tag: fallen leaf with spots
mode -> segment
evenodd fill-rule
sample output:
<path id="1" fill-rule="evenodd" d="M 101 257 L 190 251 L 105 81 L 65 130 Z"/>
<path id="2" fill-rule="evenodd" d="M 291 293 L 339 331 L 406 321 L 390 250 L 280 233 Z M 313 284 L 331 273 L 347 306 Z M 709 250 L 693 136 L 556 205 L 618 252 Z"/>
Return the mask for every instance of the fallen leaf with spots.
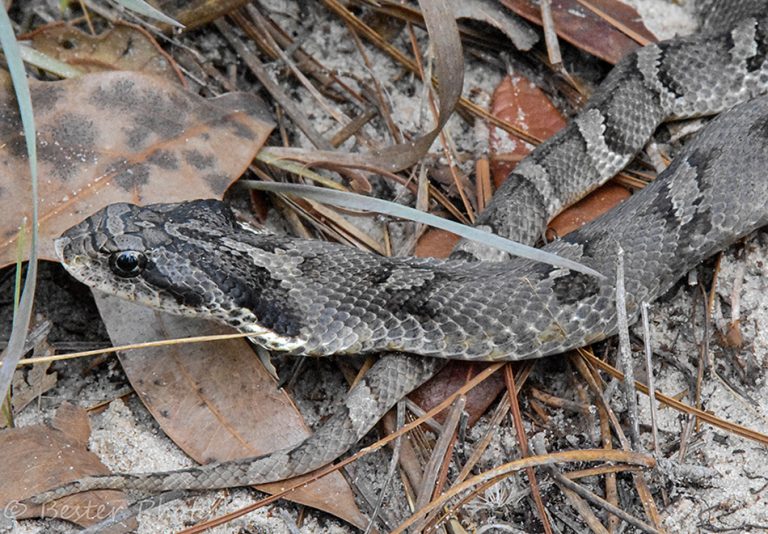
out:
<path id="1" fill-rule="evenodd" d="M 243 93 L 232 93 L 210 100 L 188 92 L 171 82 L 147 74 L 117 71 L 84 75 L 76 79 L 57 82 L 31 82 L 32 99 L 38 135 L 40 226 L 40 258 L 55 259 L 52 241 L 64 231 L 106 205 L 116 202 L 150 203 L 183 201 L 198 198 L 220 198 L 228 187 L 246 169 L 272 129 L 256 97 Z M 0 88 L 0 192 L 0 267 L 16 261 L 20 227 L 31 213 L 29 172 L 23 135 L 15 99 L 7 85 Z"/>

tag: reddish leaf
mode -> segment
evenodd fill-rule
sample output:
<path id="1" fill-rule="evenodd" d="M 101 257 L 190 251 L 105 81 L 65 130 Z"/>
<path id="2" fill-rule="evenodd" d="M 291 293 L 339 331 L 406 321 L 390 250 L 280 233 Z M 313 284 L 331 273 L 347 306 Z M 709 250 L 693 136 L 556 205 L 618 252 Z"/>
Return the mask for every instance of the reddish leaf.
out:
<path id="1" fill-rule="evenodd" d="M 208 100 L 185 91 L 176 85 L 159 78 L 134 72 L 106 72 L 59 82 L 31 82 L 37 127 L 40 176 L 40 255 L 42 259 L 54 259 L 53 240 L 65 230 L 108 204 L 123 201 L 138 203 L 173 202 L 198 198 L 221 197 L 230 184 L 246 169 L 273 126 L 265 120 L 257 98 L 246 94 L 234 93 Z M 21 127 L 15 100 L 8 88 L 0 88 L 0 166 L 6 175 L 0 187 L 0 267 L 16 261 L 19 226 L 26 216 L 29 221 L 29 175 Z"/>
<path id="2" fill-rule="evenodd" d="M 576 0 L 553 0 L 552 7 L 555 28 L 559 37 L 579 48 L 612 64 L 617 63 L 619 59 L 640 46 L 637 42 Z M 587 0 L 594 6 L 614 20 L 650 42 L 656 42 L 655 36 L 645 28 L 639 15 L 633 8 L 614 0 Z M 540 5 L 529 0 L 501 0 L 501 3 L 520 16 L 536 24 L 541 25 Z"/>
<path id="3" fill-rule="evenodd" d="M 565 126 L 566 122 L 545 94 L 534 83 L 519 75 L 505 77 L 496 88 L 492 97 L 491 114 L 514 125 L 518 128 L 543 141 L 549 138 Z M 512 136 L 504 130 L 491 126 L 489 130 L 492 161 L 491 170 L 494 186 L 498 188 L 518 161 L 528 154 L 534 147 L 527 143 Z"/>
<path id="4" fill-rule="evenodd" d="M 548 238 L 562 237 L 591 221 L 610 210 L 630 196 L 630 192 L 625 188 L 617 184 L 607 183 L 564 211 L 552 220 L 548 226 Z"/>
<path id="5" fill-rule="evenodd" d="M 429 228 L 418 241 L 414 252 L 416 257 L 424 257 L 447 258 L 456 244 L 461 240 L 457 235 L 447 231 L 436 228 Z"/>
<path id="6" fill-rule="evenodd" d="M 478 363 L 452 361 L 435 376 L 411 394 L 410 398 L 425 411 L 431 410 L 448 396 L 453 393 L 486 367 L 486 364 Z M 496 373 L 469 392 L 466 396 L 465 410 L 469 416 L 467 424 L 472 425 L 483 415 L 505 387 L 504 379 L 502 373 Z M 447 409 L 434 418 L 440 422 L 448 415 Z"/>
<path id="7" fill-rule="evenodd" d="M 91 427 L 85 411 L 65 402 L 59 409 L 51 426 L 37 425 L 14 429 L 6 429 L 0 433 L 0 474 L 0 508 L 14 514 L 18 519 L 43 516 L 60 518 L 85 526 L 99 522 L 128 504 L 121 492 L 107 490 L 73 495 L 46 505 L 28 507 L 17 502 L 58 485 L 89 475 L 108 474 L 108 470 L 93 453 L 86 451 Z"/>

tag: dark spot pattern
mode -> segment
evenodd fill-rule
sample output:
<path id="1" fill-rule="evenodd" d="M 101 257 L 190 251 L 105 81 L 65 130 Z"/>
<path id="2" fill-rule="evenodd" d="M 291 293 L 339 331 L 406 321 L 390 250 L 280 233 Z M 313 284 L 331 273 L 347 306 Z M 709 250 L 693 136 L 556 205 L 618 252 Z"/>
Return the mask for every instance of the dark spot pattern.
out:
<path id="1" fill-rule="evenodd" d="M 143 88 L 139 89 L 133 81 L 121 79 L 107 86 L 101 86 L 94 90 L 88 100 L 95 106 L 108 112 L 123 111 L 131 117 L 131 125 L 126 132 L 128 146 L 135 151 L 140 151 L 150 143 L 154 134 L 161 139 L 178 138 L 184 131 L 185 121 L 192 106 L 190 97 L 175 93 L 165 93 L 158 90 Z"/>
<path id="2" fill-rule="evenodd" d="M 116 173 L 114 177 L 114 183 L 121 188 L 127 191 L 133 191 L 148 183 L 149 182 L 150 174 L 149 166 L 145 163 L 136 163 L 134 164 L 130 164 Z"/>
<path id="3" fill-rule="evenodd" d="M 677 78 L 674 74 L 670 72 L 669 66 L 662 62 L 660 62 L 657 75 L 665 88 L 678 98 L 684 97 L 687 92 L 685 87 L 684 87 L 679 83 Z"/>
<path id="4" fill-rule="evenodd" d="M 51 172 L 61 180 L 68 180 L 77 174 L 83 166 L 91 163 L 95 155 L 94 146 L 97 136 L 97 131 L 93 122 L 85 116 L 77 113 L 64 113 L 50 132 L 50 136 L 46 140 L 45 135 L 38 144 L 38 152 L 40 160 L 50 164 Z"/>
<path id="5" fill-rule="evenodd" d="M 239 121 L 230 119 L 226 124 L 232 133 L 238 137 L 245 140 L 250 141 L 255 141 L 257 137 L 256 133 L 248 126 Z"/>
<path id="6" fill-rule="evenodd" d="M 148 162 L 164 170 L 178 170 L 179 166 L 179 162 L 177 156 L 172 152 L 168 150 L 159 149 L 152 152 L 147 159 Z"/>
<path id="7" fill-rule="evenodd" d="M 603 113 L 605 130 L 603 136 L 607 147 L 614 153 L 624 155 L 635 154 L 638 145 L 655 129 L 655 123 L 662 118 L 658 115 L 659 103 L 658 95 L 645 86 L 642 77 L 638 72 L 627 78 L 627 84 L 631 84 L 633 95 L 631 104 L 627 106 L 627 97 L 621 93 L 630 90 L 625 88 L 610 95 L 607 100 L 607 108 L 611 111 Z"/>
<path id="8" fill-rule="evenodd" d="M 446 273 L 436 271 L 431 273 L 431 279 L 420 281 L 411 287 L 394 289 L 387 289 L 385 293 L 385 309 L 392 313 L 395 317 L 405 318 L 409 315 L 414 317 L 421 322 L 440 316 L 441 308 L 432 298 L 435 291 L 447 283 L 453 281 L 454 277 Z M 385 279 L 382 284 L 387 284 Z"/>
<path id="9" fill-rule="evenodd" d="M 556 278 L 552 286 L 553 293 L 560 305 L 567 306 L 573 305 L 579 302 L 598 295 L 600 290 L 600 285 L 595 277 L 572 271 L 564 276 Z"/>
<path id="10" fill-rule="evenodd" d="M 212 279 L 232 300 L 236 306 L 250 310 L 258 319 L 260 324 L 283 336 L 296 336 L 300 333 L 301 322 L 292 307 L 287 290 L 280 285 L 280 281 L 273 278 L 269 270 L 256 266 L 251 266 L 248 273 L 232 273 L 213 261 L 214 267 L 209 273 Z"/>
<path id="11" fill-rule="evenodd" d="M 30 90 L 33 108 L 37 113 L 42 112 L 46 112 L 54 109 L 65 93 L 65 89 L 60 83 L 54 82 L 46 82 L 44 83 L 37 83 L 31 86 Z"/>
<path id="12" fill-rule="evenodd" d="M 204 170 L 213 167 L 216 159 L 211 155 L 205 155 L 195 148 L 190 150 L 183 150 L 182 154 L 186 163 L 198 170 Z"/>

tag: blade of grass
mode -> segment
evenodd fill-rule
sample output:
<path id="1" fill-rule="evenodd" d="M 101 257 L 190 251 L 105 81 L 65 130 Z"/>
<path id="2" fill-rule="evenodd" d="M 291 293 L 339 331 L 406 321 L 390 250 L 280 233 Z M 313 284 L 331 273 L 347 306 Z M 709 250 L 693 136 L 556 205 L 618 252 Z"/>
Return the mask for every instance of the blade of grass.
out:
<path id="1" fill-rule="evenodd" d="M 114 1 L 126 9 L 133 11 L 139 14 L 156 20 L 178 28 L 184 28 L 184 25 L 172 18 L 166 15 L 157 9 L 142 0 L 116 0 Z"/>
<path id="2" fill-rule="evenodd" d="M 252 189 L 284 194 L 292 194 L 305 198 L 346 208 L 376 212 L 425 224 L 451 232 L 463 238 L 470 239 L 517 256 L 544 263 L 557 267 L 569 269 L 603 279 L 603 275 L 590 268 L 571 260 L 505 239 L 492 233 L 444 219 L 418 210 L 383 200 L 347 192 L 337 191 L 306 185 L 261 182 L 249 180 L 243 180 L 238 183 Z"/>
<path id="3" fill-rule="evenodd" d="M 0 10 L 0 44 L 4 52 L 14 87 L 22 123 L 30 169 L 32 214 L 29 261 L 23 290 L 18 307 L 14 309 L 13 324 L 9 342 L 0 359 L 3 364 L 0 368 L 0 398 L 5 399 L 10 387 L 14 370 L 24 351 L 24 345 L 30 322 L 36 284 L 38 231 L 38 191 L 37 168 L 36 133 L 29 87 L 19 49 L 10 19 L 5 8 Z"/>

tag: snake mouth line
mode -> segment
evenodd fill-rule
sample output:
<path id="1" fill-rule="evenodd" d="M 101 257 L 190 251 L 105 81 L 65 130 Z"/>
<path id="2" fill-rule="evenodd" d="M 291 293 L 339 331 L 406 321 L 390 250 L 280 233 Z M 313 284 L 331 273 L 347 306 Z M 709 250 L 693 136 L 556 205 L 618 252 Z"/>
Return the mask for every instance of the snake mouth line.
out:
<path id="1" fill-rule="evenodd" d="M 54 248 L 56 255 L 63 265 L 67 263 L 65 255 L 65 250 L 67 246 L 71 243 L 71 239 L 68 237 L 60 237 L 54 240 Z"/>

